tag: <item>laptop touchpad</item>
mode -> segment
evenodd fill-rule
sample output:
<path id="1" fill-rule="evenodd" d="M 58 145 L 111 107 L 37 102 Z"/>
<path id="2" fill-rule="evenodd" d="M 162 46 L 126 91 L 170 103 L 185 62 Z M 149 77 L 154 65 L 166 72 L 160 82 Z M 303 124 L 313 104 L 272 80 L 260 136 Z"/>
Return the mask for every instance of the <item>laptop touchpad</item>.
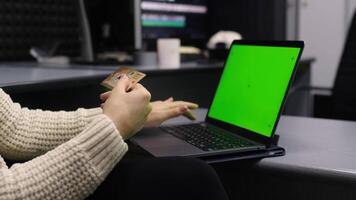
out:
<path id="1" fill-rule="evenodd" d="M 189 144 L 167 133 L 166 133 L 159 129 L 144 129 L 138 134 L 132 138 L 132 141 L 140 146 L 155 156 L 159 157 L 166 156 L 186 156 L 199 154 L 205 152 L 200 149 Z"/>

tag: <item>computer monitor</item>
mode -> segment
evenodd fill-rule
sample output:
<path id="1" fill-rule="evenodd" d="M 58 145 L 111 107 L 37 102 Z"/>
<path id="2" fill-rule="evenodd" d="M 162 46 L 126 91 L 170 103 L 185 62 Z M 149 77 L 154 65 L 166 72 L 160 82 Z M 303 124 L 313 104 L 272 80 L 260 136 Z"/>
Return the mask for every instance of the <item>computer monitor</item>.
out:
<path id="1" fill-rule="evenodd" d="M 140 6 L 141 0 L 85 0 L 85 5 L 89 23 L 93 47 L 95 53 L 110 51 L 132 51 L 141 49 L 142 35 L 141 37 Z"/>
<path id="2" fill-rule="evenodd" d="M 205 47 L 207 39 L 208 30 L 207 26 L 208 0 L 104 0 L 85 0 L 85 5 L 89 23 L 93 47 L 95 53 L 110 51 L 120 51 L 151 50 L 155 48 L 157 38 L 180 38 L 182 45 L 190 46 Z"/>
<path id="3" fill-rule="evenodd" d="M 207 39 L 207 15 L 208 11 L 207 0 L 142 0 L 141 5 L 141 17 L 142 37 L 144 42 L 155 42 L 156 39 L 161 38 L 180 38 L 182 45 L 204 47 Z"/>

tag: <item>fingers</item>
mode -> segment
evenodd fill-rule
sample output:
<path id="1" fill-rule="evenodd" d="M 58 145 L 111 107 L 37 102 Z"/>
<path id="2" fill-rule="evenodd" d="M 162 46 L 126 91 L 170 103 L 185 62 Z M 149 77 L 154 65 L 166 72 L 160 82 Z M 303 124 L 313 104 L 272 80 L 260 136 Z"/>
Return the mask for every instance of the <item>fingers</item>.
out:
<path id="1" fill-rule="evenodd" d="M 170 97 L 163 102 L 173 102 L 174 101 L 173 97 Z"/>
<path id="2" fill-rule="evenodd" d="M 180 116 L 181 115 L 185 113 L 189 110 L 187 106 L 178 106 L 180 107 L 175 107 L 171 109 L 163 111 L 162 111 L 161 115 L 162 121 L 164 121 L 171 118 Z"/>
<path id="3" fill-rule="evenodd" d="M 111 93 L 111 91 L 110 91 L 100 94 L 100 100 L 104 102 L 105 101 L 108 99 Z"/>
<path id="4" fill-rule="evenodd" d="M 169 105 L 168 109 L 174 110 L 176 108 L 180 109 L 181 108 L 187 108 L 183 110 L 182 109 L 179 111 L 183 111 L 185 112 L 177 113 L 175 113 L 177 114 L 171 117 L 175 117 L 181 115 L 182 115 L 186 117 L 191 120 L 196 120 L 196 118 L 194 114 L 192 113 L 190 109 L 194 109 L 198 108 L 198 105 L 194 103 L 182 101 L 175 101 L 177 102 L 173 102 L 169 103 Z"/>
<path id="5" fill-rule="evenodd" d="M 150 114 L 152 110 L 152 106 L 150 102 L 147 107 L 147 113 L 146 118 L 149 114 L 149 112 Z"/>
<path id="6" fill-rule="evenodd" d="M 134 92 L 134 93 L 142 95 L 143 98 L 149 102 L 151 98 L 151 94 L 150 93 L 145 87 L 138 83 L 133 87 L 132 91 Z"/>
<path id="7" fill-rule="evenodd" d="M 143 85 L 139 83 L 135 84 L 133 87 L 133 91 L 134 89 L 137 90 L 145 89 Z"/>
<path id="8" fill-rule="evenodd" d="M 189 110 L 187 112 L 183 113 L 183 117 L 184 116 L 189 119 L 193 121 L 197 119 L 195 115 Z"/>
<path id="9" fill-rule="evenodd" d="M 126 75 L 122 75 L 119 79 L 117 83 L 117 84 L 113 90 L 117 90 L 121 92 L 126 92 L 130 86 L 130 82 L 128 77 Z"/>
<path id="10" fill-rule="evenodd" d="M 151 102 L 151 103 L 155 110 L 167 110 L 172 109 L 178 107 L 187 106 L 189 110 L 190 109 L 193 109 L 191 110 L 198 108 L 198 105 L 194 103 L 182 101 L 176 101 L 175 103 L 173 97 L 169 98 L 164 101 L 157 101 Z"/>
<path id="11" fill-rule="evenodd" d="M 186 106 L 190 109 L 195 109 L 199 107 L 199 105 L 194 103 L 183 101 L 176 101 L 174 102 L 173 102 L 167 105 L 168 108 L 180 107 L 181 106 Z"/>
<path id="12" fill-rule="evenodd" d="M 189 102 L 181 102 L 187 105 L 189 109 L 195 109 L 199 108 L 199 105 L 195 103 Z"/>

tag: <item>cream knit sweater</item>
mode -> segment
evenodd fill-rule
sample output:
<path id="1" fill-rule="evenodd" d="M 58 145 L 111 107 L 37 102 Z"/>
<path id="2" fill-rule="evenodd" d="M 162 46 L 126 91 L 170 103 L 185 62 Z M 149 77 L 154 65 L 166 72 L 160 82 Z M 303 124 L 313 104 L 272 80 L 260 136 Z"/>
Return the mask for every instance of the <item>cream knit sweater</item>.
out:
<path id="1" fill-rule="evenodd" d="M 0 89 L 0 200 L 25 199 L 83 199 L 91 194 L 105 178 L 127 151 L 127 147 L 111 120 L 102 113 L 101 109 L 79 109 L 74 112 L 54 112 L 21 108 L 19 104 L 13 103 L 9 96 Z M 22 164 L 15 164 L 9 169 L 1 156 L 10 159 L 31 160 Z"/>

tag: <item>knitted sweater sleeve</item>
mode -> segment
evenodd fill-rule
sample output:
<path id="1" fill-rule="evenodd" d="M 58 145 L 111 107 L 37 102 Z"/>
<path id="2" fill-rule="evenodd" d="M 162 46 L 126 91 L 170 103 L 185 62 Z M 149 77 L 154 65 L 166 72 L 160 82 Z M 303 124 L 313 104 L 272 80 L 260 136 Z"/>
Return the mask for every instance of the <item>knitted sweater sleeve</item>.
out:
<path id="1" fill-rule="evenodd" d="M 51 199 L 84 199 L 92 193 L 105 178 L 108 174 L 119 161 L 127 150 L 127 146 L 121 137 L 111 120 L 103 114 L 96 117 L 82 132 L 67 142 L 60 145 L 54 149 L 28 162 L 14 165 L 9 169 L 6 166 L 0 167 L 0 200 L 4 199 L 9 200 L 21 199 L 28 200 Z"/>
<path id="2" fill-rule="evenodd" d="M 91 109 L 80 109 L 70 112 L 61 111 L 57 112 L 38 110 L 30 110 L 26 108 L 22 108 L 19 104 L 13 102 L 9 96 L 0 89 L 0 154 L 6 158 L 16 160 L 27 160 L 42 154 L 69 140 L 79 134 L 92 121 L 94 117 L 102 113 L 101 108 Z"/>

